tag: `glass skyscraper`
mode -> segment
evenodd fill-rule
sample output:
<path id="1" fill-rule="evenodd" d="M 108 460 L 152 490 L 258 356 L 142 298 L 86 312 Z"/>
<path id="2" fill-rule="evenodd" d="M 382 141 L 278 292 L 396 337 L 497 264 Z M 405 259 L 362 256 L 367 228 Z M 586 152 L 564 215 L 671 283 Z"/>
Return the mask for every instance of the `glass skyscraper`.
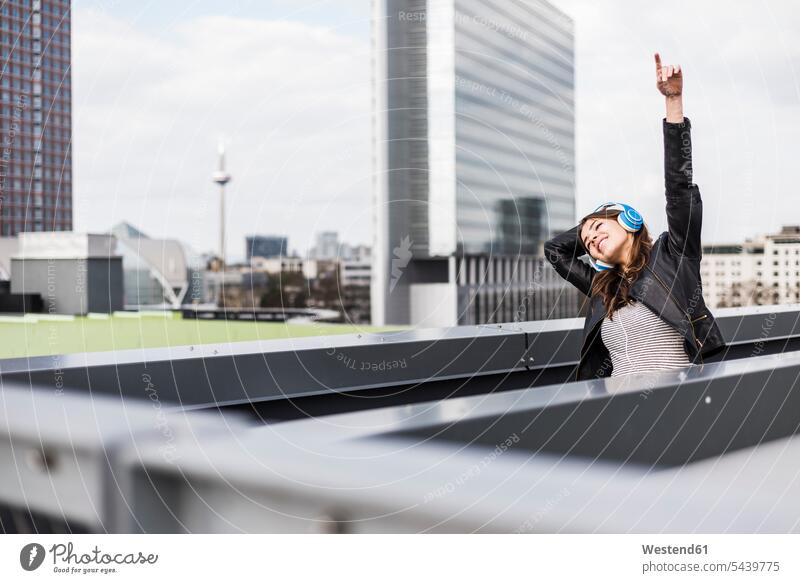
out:
<path id="1" fill-rule="evenodd" d="M 9 236 L 25 231 L 59 231 L 72 229 L 71 93 L 70 2 L 58 0 L 5 0 L 0 7 L 0 53 L 2 57 L 2 72 L 0 76 L 0 132 L 2 143 L 2 156 L 0 160 L 0 235 Z"/>
<path id="2" fill-rule="evenodd" d="M 575 316 L 580 302 L 576 292 L 563 284 L 542 257 L 542 244 L 553 234 L 572 227 L 575 220 L 574 41 L 572 20 L 547 2 L 536 0 L 373 0 L 374 170 L 375 235 L 372 300 L 374 324 L 454 325 Z"/>

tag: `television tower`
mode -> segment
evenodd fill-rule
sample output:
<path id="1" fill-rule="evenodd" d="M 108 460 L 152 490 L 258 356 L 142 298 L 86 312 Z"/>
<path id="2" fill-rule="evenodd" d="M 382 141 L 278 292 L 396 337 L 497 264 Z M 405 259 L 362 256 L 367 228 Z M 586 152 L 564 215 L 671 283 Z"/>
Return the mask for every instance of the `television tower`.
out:
<path id="1" fill-rule="evenodd" d="M 220 229 L 219 233 L 220 239 L 219 244 L 219 248 L 221 267 L 221 271 L 224 271 L 225 263 L 225 188 L 227 184 L 232 178 L 231 174 L 225 170 L 225 148 L 221 139 L 218 144 L 218 169 L 212 175 L 212 180 L 220 186 Z"/>

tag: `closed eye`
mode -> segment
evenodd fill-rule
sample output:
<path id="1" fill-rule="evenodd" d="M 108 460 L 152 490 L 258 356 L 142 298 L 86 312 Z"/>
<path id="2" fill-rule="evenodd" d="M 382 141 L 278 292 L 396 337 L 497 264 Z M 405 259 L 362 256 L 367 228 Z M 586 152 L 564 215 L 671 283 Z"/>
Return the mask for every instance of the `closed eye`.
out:
<path id="1" fill-rule="evenodd" d="M 595 231 L 602 225 L 604 224 L 604 221 L 600 221 L 594 226 Z M 592 248 L 591 247 L 594 243 L 593 239 L 592 241 L 589 242 L 588 248 Z"/>

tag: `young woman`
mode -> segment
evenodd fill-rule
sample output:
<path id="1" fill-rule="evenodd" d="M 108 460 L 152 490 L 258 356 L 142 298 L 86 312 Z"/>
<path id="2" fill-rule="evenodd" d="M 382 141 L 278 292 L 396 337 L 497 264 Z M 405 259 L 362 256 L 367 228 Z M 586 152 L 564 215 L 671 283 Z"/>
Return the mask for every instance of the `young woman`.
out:
<path id="1" fill-rule="evenodd" d="M 679 65 L 662 65 L 657 52 L 655 56 L 657 88 L 666 98 L 666 116 L 663 120 L 667 229 L 653 242 L 641 217 L 634 209 L 623 203 L 606 203 L 584 217 L 577 226 L 545 243 L 545 256 L 560 275 L 590 297 L 589 311 L 585 321 L 580 360 L 576 373 L 577 380 L 675 368 L 703 362 L 703 358 L 719 352 L 726 346 L 713 316 L 704 303 L 700 276 L 702 205 L 699 189 L 692 181 L 691 124 L 683 114 L 682 96 L 683 76 Z M 589 254 L 589 265 L 577 258 Z"/>

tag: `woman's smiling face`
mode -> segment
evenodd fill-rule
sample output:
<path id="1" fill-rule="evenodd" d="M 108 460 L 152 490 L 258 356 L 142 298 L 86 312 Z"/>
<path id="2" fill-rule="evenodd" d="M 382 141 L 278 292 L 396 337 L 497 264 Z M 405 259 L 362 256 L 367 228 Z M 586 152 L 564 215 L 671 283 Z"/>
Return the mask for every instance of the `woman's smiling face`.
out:
<path id="1" fill-rule="evenodd" d="M 626 250 L 626 244 L 634 235 L 623 228 L 617 221 L 616 216 L 602 216 L 585 219 L 580 231 L 580 238 L 589 254 L 595 259 L 614 264 L 622 263 Z"/>

